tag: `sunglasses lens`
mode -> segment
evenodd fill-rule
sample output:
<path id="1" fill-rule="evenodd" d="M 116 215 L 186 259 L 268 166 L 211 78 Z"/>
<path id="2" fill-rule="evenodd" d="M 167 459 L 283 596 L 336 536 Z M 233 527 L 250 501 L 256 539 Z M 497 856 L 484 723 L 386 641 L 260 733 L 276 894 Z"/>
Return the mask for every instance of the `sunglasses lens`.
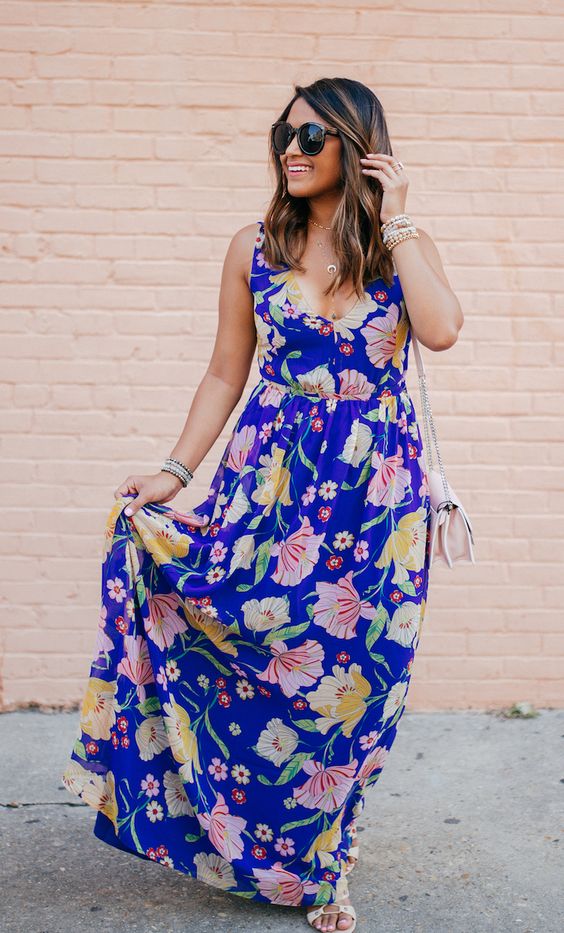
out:
<path id="1" fill-rule="evenodd" d="M 277 154 L 283 154 L 288 146 L 290 137 L 290 124 L 286 122 L 280 122 L 273 127 L 272 134 L 272 139 L 273 147 Z"/>
<path id="2" fill-rule="evenodd" d="M 300 144 L 304 154 L 314 155 L 320 152 L 323 146 L 324 140 L 323 128 L 319 124 L 313 123 L 306 123 L 301 127 L 300 134 Z"/>

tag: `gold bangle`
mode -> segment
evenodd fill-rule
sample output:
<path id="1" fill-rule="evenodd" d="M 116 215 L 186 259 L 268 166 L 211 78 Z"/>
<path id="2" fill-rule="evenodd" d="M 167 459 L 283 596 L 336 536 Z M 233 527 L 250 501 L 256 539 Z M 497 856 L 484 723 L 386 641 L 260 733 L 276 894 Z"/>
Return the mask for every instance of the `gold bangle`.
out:
<path id="1" fill-rule="evenodd" d="M 419 233 L 416 231 L 411 231 L 401 234 L 399 234 L 390 239 L 385 245 L 390 252 L 398 243 L 410 238 L 419 238 Z"/>

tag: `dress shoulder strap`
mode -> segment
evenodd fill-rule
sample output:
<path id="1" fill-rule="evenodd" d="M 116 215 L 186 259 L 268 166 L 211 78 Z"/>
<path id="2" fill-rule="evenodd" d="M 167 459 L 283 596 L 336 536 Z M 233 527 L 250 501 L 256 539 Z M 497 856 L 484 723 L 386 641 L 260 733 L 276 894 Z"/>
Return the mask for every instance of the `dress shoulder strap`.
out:
<path id="1" fill-rule="evenodd" d="M 253 276 L 265 271 L 264 260 L 261 261 L 261 248 L 264 241 L 264 224 L 262 219 L 257 219 L 256 224 L 257 229 L 253 253 L 251 271 L 251 281 Z"/>

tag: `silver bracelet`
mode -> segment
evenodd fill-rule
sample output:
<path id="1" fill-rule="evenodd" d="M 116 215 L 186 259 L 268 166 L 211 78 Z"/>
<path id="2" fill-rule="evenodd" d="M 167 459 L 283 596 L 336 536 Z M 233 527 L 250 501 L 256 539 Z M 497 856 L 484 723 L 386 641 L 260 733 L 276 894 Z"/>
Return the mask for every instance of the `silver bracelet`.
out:
<path id="1" fill-rule="evenodd" d="M 180 479 L 185 488 L 193 478 L 193 473 L 187 466 L 180 461 L 173 458 L 167 458 L 161 468 L 161 471 L 169 472 Z"/>

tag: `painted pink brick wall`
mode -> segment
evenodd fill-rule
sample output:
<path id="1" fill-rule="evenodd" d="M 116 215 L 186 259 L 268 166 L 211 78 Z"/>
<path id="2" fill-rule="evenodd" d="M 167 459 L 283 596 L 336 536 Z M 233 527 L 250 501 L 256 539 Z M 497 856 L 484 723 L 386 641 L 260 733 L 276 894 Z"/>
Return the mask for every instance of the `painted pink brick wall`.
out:
<path id="1" fill-rule="evenodd" d="M 447 475 L 474 519 L 478 565 L 450 571 L 434 565 L 424 628 L 409 695 L 411 709 L 485 708 L 527 699 L 541 706 L 561 706 L 564 699 L 563 561 L 564 343 L 562 76 L 564 9 L 546 0 L 399 0 L 389 3 L 299 0 L 301 4 L 160 2 L 18 2 L 0 3 L 0 114 L 2 434 L 2 709 L 30 703 L 65 705 L 81 699 L 96 635 L 102 531 L 116 485 L 130 472 L 155 472 L 172 448 L 212 350 L 221 266 L 231 234 L 261 215 L 269 200 L 265 134 L 297 83 L 339 73 L 371 85 L 384 103 L 395 148 L 410 177 L 408 210 L 434 238 L 466 316 L 459 342 L 444 354 L 423 351 Z M 224 445 L 258 373 L 255 363 L 243 398 L 178 506 L 188 509 L 204 498 Z M 409 389 L 420 413 L 414 357 L 410 357 Z"/>

